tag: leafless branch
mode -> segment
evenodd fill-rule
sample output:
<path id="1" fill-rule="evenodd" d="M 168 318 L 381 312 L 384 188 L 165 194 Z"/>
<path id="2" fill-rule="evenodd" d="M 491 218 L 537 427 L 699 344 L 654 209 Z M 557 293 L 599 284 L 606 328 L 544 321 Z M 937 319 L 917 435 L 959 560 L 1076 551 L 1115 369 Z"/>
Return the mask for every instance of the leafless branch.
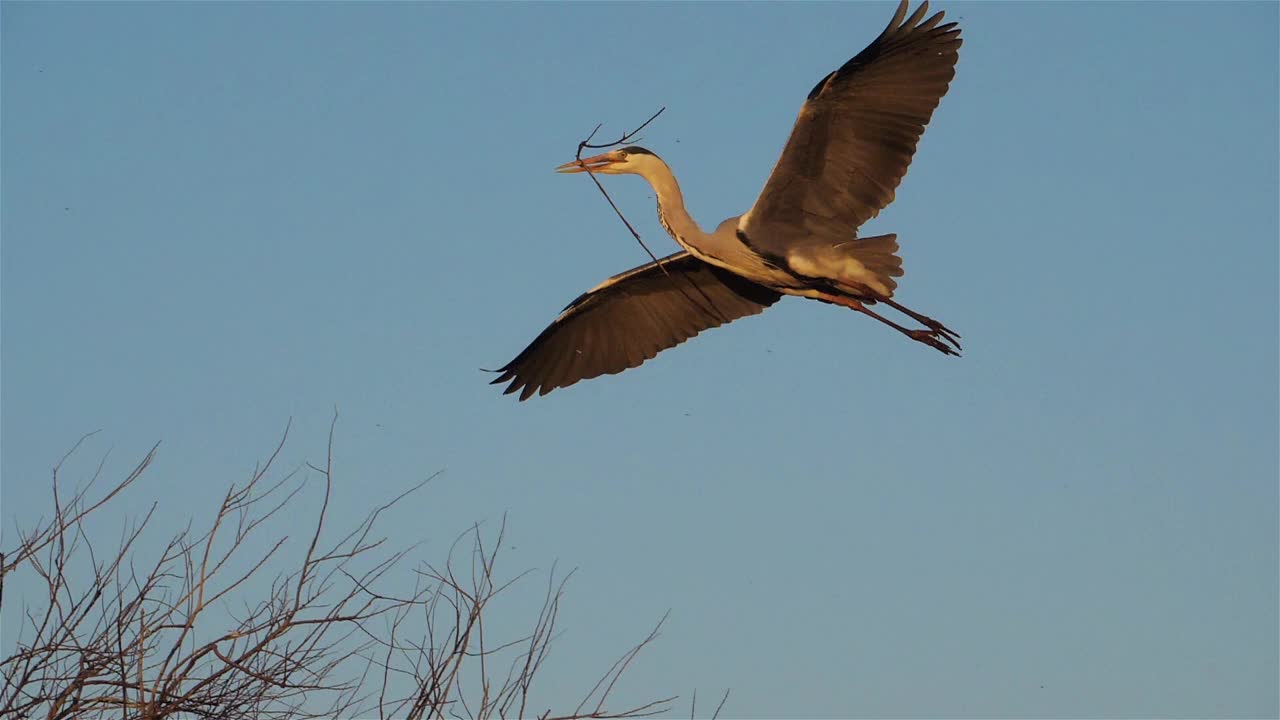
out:
<path id="1" fill-rule="evenodd" d="M 718 720 L 720 713 L 730 694 L 731 689 L 726 689 L 711 718 L 711 720 Z"/>
<path id="2" fill-rule="evenodd" d="M 383 591 L 384 580 L 407 559 L 409 550 L 389 551 L 374 533 L 378 518 L 437 476 L 431 476 L 375 508 L 351 529 L 334 534 L 326 517 L 334 484 L 335 412 L 323 465 L 277 471 L 290 428 L 243 484 L 232 484 L 208 516 L 159 543 L 145 540 L 157 506 L 126 522 L 110 553 L 92 540 L 83 519 L 117 497 L 146 471 L 157 454 L 154 446 L 126 477 L 98 496 L 89 494 L 104 472 L 100 462 L 87 482 L 65 494 L 60 474 L 84 438 L 53 469 L 52 516 L 17 534 L 16 546 L 0 554 L 0 610 L 8 576 L 22 577 L 7 590 L 38 588 L 23 610 L 21 632 L 0 664 L 0 717 L 161 719 L 171 717 L 284 719 L 372 715 L 419 718 L 497 718 L 525 712 L 534 678 L 548 656 L 566 580 L 551 570 L 543 603 L 528 636 L 498 639 L 486 636 L 485 611 L 528 573 L 502 579 L 497 562 L 507 532 L 506 519 L 490 534 L 477 524 L 457 539 L 440 569 L 422 563 L 412 593 Z M 313 487 L 315 474 L 323 482 L 322 497 L 299 558 L 289 562 L 289 536 L 272 534 L 270 523 Z M 596 687 L 593 710 L 554 717 L 561 719 L 643 717 L 668 708 L 670 699 L 618 712 L 605 707 L 609 692 L 638 651 L 657 635 L 652 634 L 614 665 Z M 414 616 L 422 622 L 421 632 L 410 632 Z"/>

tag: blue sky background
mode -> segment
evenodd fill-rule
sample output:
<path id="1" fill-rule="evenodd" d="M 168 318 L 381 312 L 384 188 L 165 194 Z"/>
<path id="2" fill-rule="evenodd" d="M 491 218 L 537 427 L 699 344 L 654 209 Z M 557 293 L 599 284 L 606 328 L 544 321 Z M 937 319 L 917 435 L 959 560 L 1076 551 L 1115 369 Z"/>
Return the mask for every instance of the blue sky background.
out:
<path id="1" fill-rule="evenodd" d="M 157 465 L 97 527 L 114 538 L 126 513 L 159 501 L 158 538 L 247 476 L 294 418 L 284 467 L 321 458 L 331 412 L 338 406 L 336 526 L 440 468 L 444 475 L 382 526 L 395 544 L 427 539 L 419 559 L 438 562 L 457 531 L 510 514 L 506 570 L 575 566 L 544 703 L 571 707 L 605 667 L 671 608 L 666 633 L 630 671 L 623 698 L 734 690 L 725 714 L 738 717 L 921 716 L 1277 716 L 1278 502 L 1278 5 L 1274 3 L 941 3 L 965 29 L 959 69 L 894 203 L 866 232 L 898 232 L 907 271 L 898 298 L 963 333 L 966 356 L 948 359 L 851 312 L 793 298 L 626 372 L 518 405 L 478 370 L 508 361 L 579 291 L 646 259 L 587 178 L 552 175 L 596 122 L 611 136 L 667 106 L 642 142 L 670 162 L 704 228 L 747 209 L 769 173 L 809 87 L 872 40 L 892 14 L 893 4 L 144 4 L 4 2 L 2 16 L 3 545 L 13 544 L 12 521 L 47 511 L 49 468 L 84 431 L 102 429 L 67 472 L 82 479 L 105 452 L 116 476 L 162 440 Z M 669 248 L 642 180 L 606 177 L 610 191 L 655 251 Z M 535 610 L 517 601 L 495 611 L 515 628 Z M 8 647 L 18 622 L 10 611 L 0 626 Z"/>

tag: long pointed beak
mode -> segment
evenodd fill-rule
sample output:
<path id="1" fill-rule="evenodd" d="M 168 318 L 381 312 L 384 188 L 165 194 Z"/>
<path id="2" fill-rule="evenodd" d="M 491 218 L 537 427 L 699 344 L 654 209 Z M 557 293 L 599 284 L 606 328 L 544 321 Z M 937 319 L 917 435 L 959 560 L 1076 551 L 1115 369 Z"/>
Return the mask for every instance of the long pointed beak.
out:
<path id="1" fill-rule="evenodd" d="M 564 173 L 579 173 L 589 170 L 597 170 L 612 164 L 613 160 L 608 153 L 569 162 L 557 167 L 555 172 Z"/>

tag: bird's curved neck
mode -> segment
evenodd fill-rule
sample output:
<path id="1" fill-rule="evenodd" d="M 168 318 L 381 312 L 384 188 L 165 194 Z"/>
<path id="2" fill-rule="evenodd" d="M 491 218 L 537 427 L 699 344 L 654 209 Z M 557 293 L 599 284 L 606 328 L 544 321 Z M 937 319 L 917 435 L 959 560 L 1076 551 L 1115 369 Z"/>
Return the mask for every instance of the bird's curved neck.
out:
<path id="1" fill-rule="evenodd" d="M 654 190 L 657 198 L 657 211 L 660 222 L 666 231 L 682 246 L 688 247 L 688 240 L 704 234 L 697 224 L 688 213 L 679 185 L 670 169 L 663 163 L 654 163 L 641 174 Z"/>

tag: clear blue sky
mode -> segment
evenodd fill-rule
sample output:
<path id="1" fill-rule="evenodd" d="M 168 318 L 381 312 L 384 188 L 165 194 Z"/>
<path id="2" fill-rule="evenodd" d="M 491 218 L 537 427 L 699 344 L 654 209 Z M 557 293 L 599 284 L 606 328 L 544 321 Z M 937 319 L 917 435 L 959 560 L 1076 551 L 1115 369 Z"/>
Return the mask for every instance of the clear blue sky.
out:
<path id="1" fill-rule="evenodd" d="M 49 466 L 85 431 L 100 429 L 71 475 L 81 478 L 106 451 L 117 475 L 160 439 L 160 459 L 118 514 L 159 500 L 163 532 L 249 473 L 294 418 L 286 465 L 320 458 L 332 409 L 338 407 L 339 524 L 439 468 L 445 475 L 385 528 L 394 543 L 427 539 L 421 559 L 437 561 L 458 529 L 510 513 L 507 570 L 576 566 L 546 693 L 557 706 L 587 690 L 597 673 L 671 608 L 668 630 L 628 675 L 629 697 L 733 688 L 729 716 L 1277 716 L 1278 159 L 1277 3 L 941 3 L 965 30 L 958 71 L 895 202 L 867 231 L 899 233 L 907 270 L 898 298 L 964 334 L 966 356 L 949 359 L 848 311 L 794 299 L 667 353 L 641 368 L 518 405 L 477 369 L 505 363 L 581 290 L 646 259 L 587 178 L 551 174 L 597 121 L 609 136 L 667 106 L 643 142 L 671 164 L 704 228 L 748 208 L 774 163 L 808 88 L 870 41 L 893 13 L 893 4 L 2 4 L 3 20 L 3 514 L 9 546 L 13 520 L 46 510 Z M 655 250 L 669 249 L 641 180 L 607 177 L 613 195 Z M 514 628 L 530 607 L 503 608 Z"/>

